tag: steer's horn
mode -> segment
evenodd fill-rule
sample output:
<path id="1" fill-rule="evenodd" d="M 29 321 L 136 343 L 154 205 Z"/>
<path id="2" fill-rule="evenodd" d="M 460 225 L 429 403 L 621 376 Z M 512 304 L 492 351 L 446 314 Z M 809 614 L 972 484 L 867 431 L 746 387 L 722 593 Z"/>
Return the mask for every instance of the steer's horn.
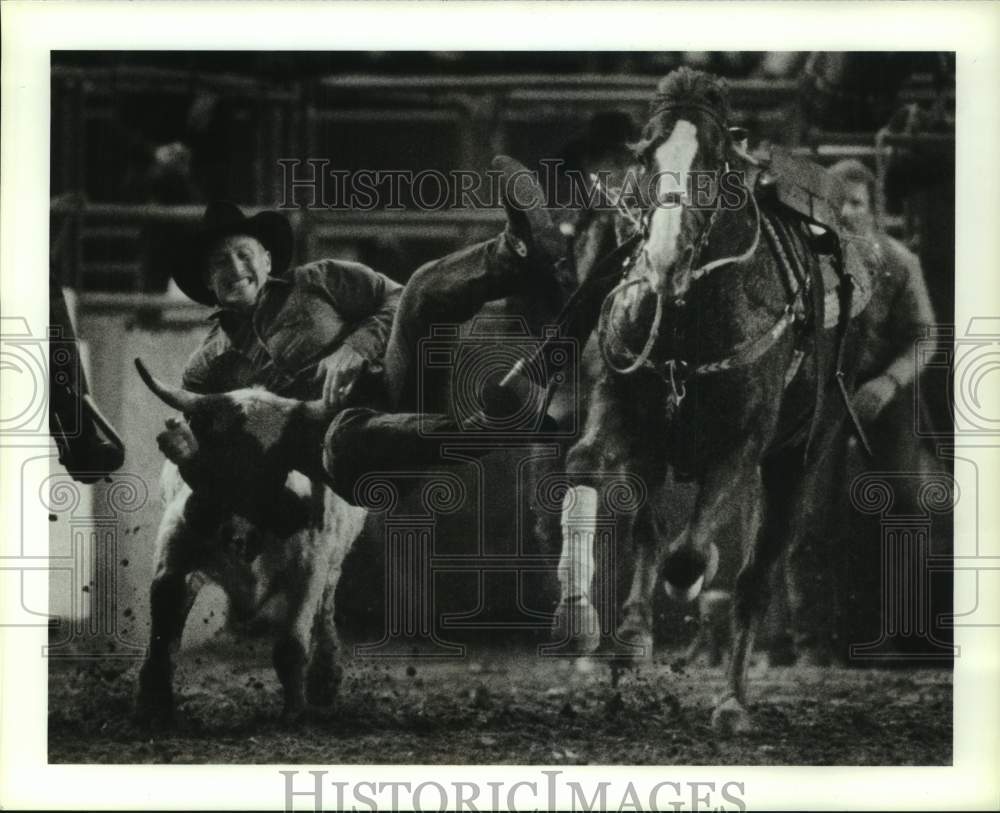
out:
<path id="1" fill-rule="evenodd" d="M 139 375 L 148 388 L 158 397 L 168 405 L 184 413 L 192 412 L 203 397 L 180 388 L 172 388 L 167 386 L 150 373 L 142 361 L 137 357 L 134 362 Z"/>

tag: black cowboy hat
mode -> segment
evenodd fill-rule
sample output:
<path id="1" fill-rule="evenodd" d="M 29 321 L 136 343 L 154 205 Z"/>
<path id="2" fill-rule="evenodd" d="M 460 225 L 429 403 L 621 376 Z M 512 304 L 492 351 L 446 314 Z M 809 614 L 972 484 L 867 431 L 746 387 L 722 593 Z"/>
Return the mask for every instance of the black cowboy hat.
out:
<path id="1" fill-rule="evenodd" d="M 284 273 L 291 259 L 293 240 L 292 227 L 284 215 L 271 211 L 264 211 L 248 218 L 236 205 L 228 201 L 215 201 L 208 205 L 195 235 L 187 259 L 173 274 L 178 287 L 190 298 L 202 304 L 217 305 L 216 297 L 205 283 L 206 257 L 211 247 L 221 238 L 237 234 L 249 235 L 257 239 L 271 255 L 271 276 L 278 276 Z"/>

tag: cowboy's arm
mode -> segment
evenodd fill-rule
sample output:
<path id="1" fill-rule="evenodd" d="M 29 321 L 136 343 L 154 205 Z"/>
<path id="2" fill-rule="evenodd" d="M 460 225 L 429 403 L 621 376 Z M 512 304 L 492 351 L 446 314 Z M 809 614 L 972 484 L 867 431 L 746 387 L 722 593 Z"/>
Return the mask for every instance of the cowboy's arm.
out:
<path id="1" fill-rule="evenodd" d="M 348 392 L 366 365 L 373 366 L 381 363 L 402 290 L 399 284 L 359 263 L 325 261 L 309 266 L 311 281 L 320 288 L 336 310 L 351 327 L 336 350 L 318 364 L 317 377 L 324 380 L 323 393 L 324 400 L 335 406 Z"/>
<path id="2" fill-rule="evenodd" d="M 884 374 L 893 380 L 899 389 L 912 384 L 922 365 L 921 354 L 915 353 L 915 342 L 927 335 L 927 331 L 934 323 L 935 318 L 923 273 L 918 259 L 912 254 L 903 258 L 906 272 L 904 281 L 893 303 L 891 313 L 893 318 L 892 335 L 894 346 L 899 348 L 899 353 L 887 367 Z"/>
<path id="3" fill-rule="evenodd" d="M 897 252 L 893 259 L 904 267 L 899 287 L 893 298 L 889 312 L 891 341 L 895 354 L 882 372 L 861 386 L 855 396 L 854 404 L 862 420 L 868 423 L 875 419 L 900 391 L 913 383 L 921 365 L 920 354 L 915 353 L 915 342 L 926 335 L 928 329 L 934 322 L 934 314 L 919 260 L 913 254 Z"/>
<path id="4" fill-rule="evenodd" d="M 402 286 L 385 276 L 360 263 L 327 260 L 312 264 L 307 269 L 311 282 L 320 288 L 336 310 L 351 326 L 342 343 L 350 347 L 370 363 L 378 363 L 382 358 L 402 291 Z"/>
<path id="5" fill-rule="evenodd" d="M 182 375 L 182 385 L 184 389 L 201 394 L 220 392 L 225 388 L 219 378 L 220 367 L 216 362 L 228 347 L 229 343 L 219 323 L 215 322 L 203 341 L 187 360 Z"/>

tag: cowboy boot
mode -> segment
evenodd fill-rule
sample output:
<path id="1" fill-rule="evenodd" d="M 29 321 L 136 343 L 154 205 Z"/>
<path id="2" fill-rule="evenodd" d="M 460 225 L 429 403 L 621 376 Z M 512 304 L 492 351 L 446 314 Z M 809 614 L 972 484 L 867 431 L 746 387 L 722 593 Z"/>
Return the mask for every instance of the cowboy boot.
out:
<path id="1" fill-rule="evenodd" d="M 508 221 L 495 255 L 494 269 L 509 277 L 513 284 L 508 294 L 527 296 L 545 302 L 554 314 L 559 312 L 576 287 L 576 278 L 570 271 L 566 259 L 567 247 L 565 239 L 553 222 L 545 206 L 545 195 L 534 174 L 523 165 L 508 156 L 498 155 L 492 161 L 493 168 L 501 172 L 501 199 Z"/>
<path id="2" fill-rule="evenodd" d="M 517 389 L 513 386 L 503 384 L 500 380 L 494 379 L 485 383 L 479 394 L 482 409 L 458 422 L 464 431 L 479 431 L 492 429 L 501 432 L 531 433 L 536 441 L 550 440 L 557 436 L 559 429 L 558 423 L 547 411 L 547 401 L 543 400 L 538 411 L 532 411 L 530 402 L 536 397 L 531 391 L 525 392 L 523 388 Z"/>
<path id="3" fill-rule="evenodd" d="M 501 198 L 508 221 L 504 234 L 506 247 L 517 257 L 531 265 L 540 268 L 551 268 L 565 253 L 564 239 L 545 208 L 545 196 L 533 173 L 520 163 L 506 155 L 496 155 L 490 164 L 502 173 Z"/>

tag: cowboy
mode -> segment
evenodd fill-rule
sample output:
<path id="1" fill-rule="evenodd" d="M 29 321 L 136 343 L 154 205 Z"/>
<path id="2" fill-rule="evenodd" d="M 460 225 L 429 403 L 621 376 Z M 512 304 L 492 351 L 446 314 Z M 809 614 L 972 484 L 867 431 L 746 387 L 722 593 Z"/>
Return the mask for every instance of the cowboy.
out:
<path id="1" fill-rule="evenodd" d="M 875 206 L 876 178 L 861 162 L 851 159 L 834 164 L 829 171 L 840 183 L 839 214 L 844 229 L 870 240 L 881 266 L 877 271 L 868 313 L 875 330 L 867 338 L 859 369 L 859 385 L 853 404 L 863 423 L 871 426 L 899 394 L 913 383 L 922 363 L 914 352 L 914 341 L 927 335 L 928 328 L 934 324 L 934 314 L 919 259 L 901 243 L 881 230 Z"/>
<path id="2" fill-rule="evenodd" d="M 308 398 L 322 397 L 332 406 L 345 396 L 365 368 L 380 362 L 401 292 L 401 285 L 359 263 L 325 259 L 289 269 L 293 241 L 291 225 L 282 214 L 266 211 L 247 218 L 233 203 L 216 202 L 207 206 L 189 263 L 173 274 L 180 289 L 194 301 L 214 306 L 209 334 L 187 363 L 183 376 L 183 387 L 198 393 L 220 392 L 257 385 L 287 397 Z"/>
<path id="3" fill-rule="evenodd" d="M 416 344 L 436 321 L 461 322 L 473 317 L 487 302 L 518 294 L 560 298 L 564 288 L 551 271 L 562 252 L 562 239 L 543 208 L 544 197 L 533 176 L 515 160 L 499 155 L 492 164 L 501 174 L 502 201 L 509 221 L 505 230 L 495 238 L 423 265 L 404 287 L 358 263 L 324 259 L 288 270 L 292 243 L 291 227 L 282 215 L 270 211 L 246 218 L 234 205 L 220 202 L 208 206 L 190 264 L 174 274 L 178 285 L 193 300 L 216 306 L 211 332 L 189 360 L 182 379 L 185 388 L 199 393 L 220 392 L 257 385 L 284 396 L 305 399 L 321 398 L 356 428 L 377 416 L 375 433 L 386 453 L 406 466 L 409 447 L 392 441 L 399 430 L 407 435 L 415 425 L 415 416 L 382 416 L 411 402 L 417 377 L 414 359 Z M 172 420 L 158 441 L 166 456 L 178 464 L 191 456 L 194 444 L 187 428 Z M 361 449 L 358 454 L 367 458 L 373 449 Z"/>
<path id="4" fill-rule="evenodd" d="M 913 428 L 912 397 L 906 397 L 923 365 L 922 354 L 915 353 L 915 342 L 926 335 L 935 318 L 919 260 L 905 246 L 881 230 L 876 205 L 876 178 L 864 165 L 855 160 L 843 160 L 828 169 L 837 182 L 836 206 L 842 228 L 866 240 L 872 246 L 872 293 L 864 320 L 868 328 L 861 348 L 856 389 L 851 403 L 871 443 L 876 469 L 916 472 L 926 468 Z M 806 534 L 798 548 L 789 551 L 786 574 L 790 640 L 782 641 L 773 657 L 786 662 L 798 655 L 821 665 L 845 654 L 835 648 L 835 630 L 846 624 L 848 586 L 858 581 L 847 577 L 849 546 L 847 537 L 854 538 L 856 529 L 845 523 L 841 539 L 830 539 L 827 527 Z M 833 450 L 830 465 L 838 469 L 833 482 L 845 489 L 853 478 L 851 472 L 862 466 L 857 441 L 852 437 L 846 448 Z M 817 596 L 828 596 L 829 601 L 817 601 Z"/>
<path id="5" fill-rule="evenodd" d="M 492 163 L 502 174 L 503 203 L 508 219 L 507 229 L 498 237 L 431 262 L 416 271 L 404 289 L 386 349 L 382 382 L 385 400 L 371 406 L 348 406 L 335 416 L 324 440 L 323 461 L 328 483 L 345 501 L 356 502 L 355 489 L 361 477 L 372 471 L 387 472 L 420 468 L 441 462 L 440 438 L 463 429 L 459 418 L 450 414 L 423 414 L 416 401 L 419 369 L 415 352 L 418 340 L 428 336 L 433 323 L 457 324 L 472 318 L 488 302 L 517 294 L 544 300 L 554 316 L 575 285 L 575 277 L 562 262 L 566 249 L 563 237 L 544 208 L 545 197 L 534 176 L 516 161 L 500 155 Z M 478 394 L 484 407 L 480 416 L 487 419 L 520 411 L 532 396 L 491 380 Z M 543 433 L 552 430 L 555 420 L 543 413 L 539 427 Z"/>

